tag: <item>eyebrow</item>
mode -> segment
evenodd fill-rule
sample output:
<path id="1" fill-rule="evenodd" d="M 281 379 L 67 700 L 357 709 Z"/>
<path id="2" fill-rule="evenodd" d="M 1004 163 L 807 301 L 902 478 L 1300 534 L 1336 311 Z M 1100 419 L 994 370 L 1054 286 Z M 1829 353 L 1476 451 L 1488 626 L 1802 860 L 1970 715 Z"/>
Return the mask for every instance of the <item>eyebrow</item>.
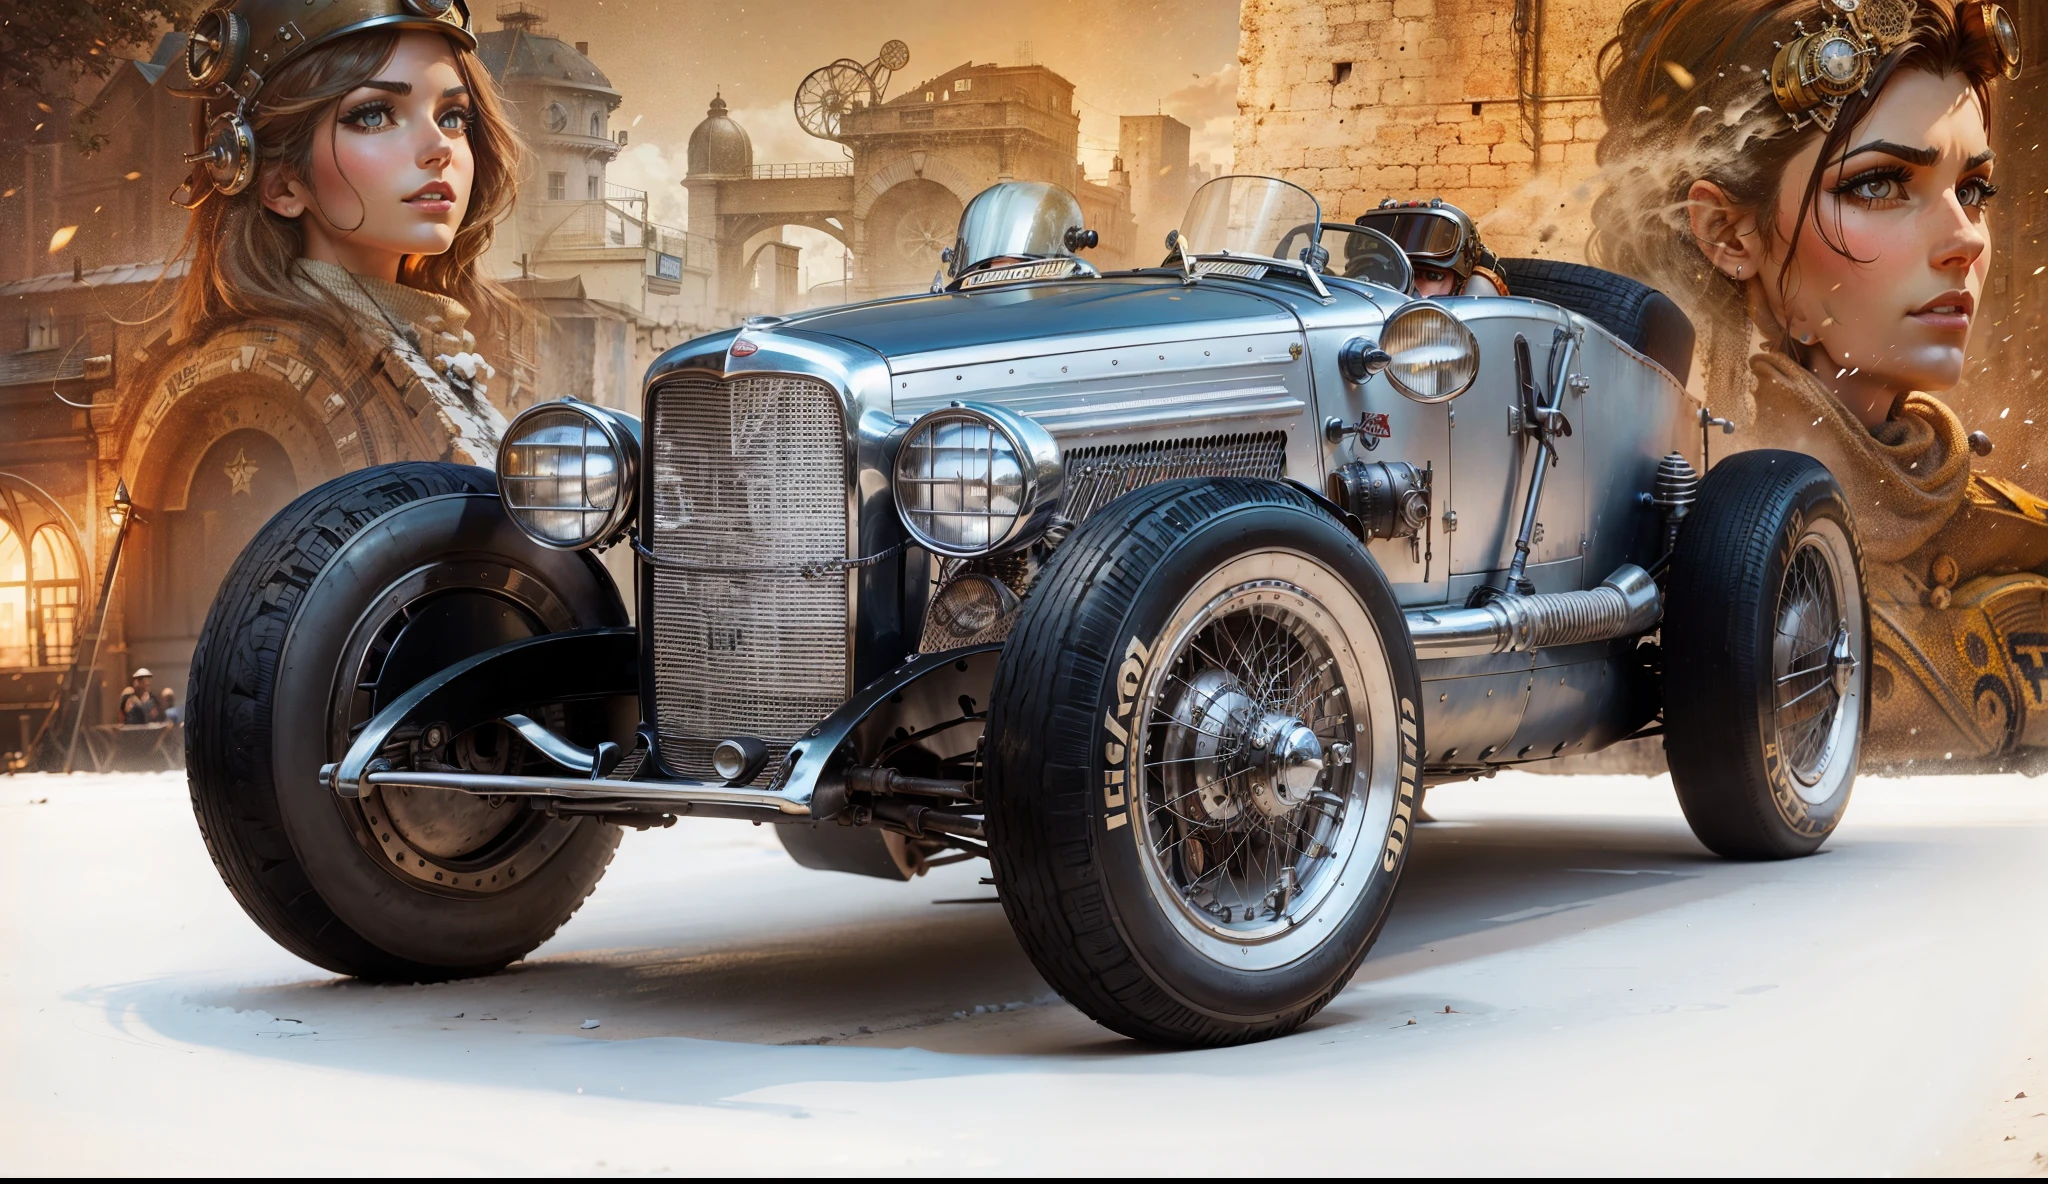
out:
<path id="1" fill-rule="evenodd" d="M 1968 172 L 1991 162 L 1995 159 L 1995 152 L 1987 148 L 1986 150 L 1970 158 L 1965 162 L 1964 171 Z"/>
<path id="2" fill-rule="evenodd" d="M 445 89 L 441 97 L 448 98 L 458 97 L 469 94 L 469 88 L 466 86 L 459 85 Z"/>
<path id="3" fill-rule="evenodd" d="M 413 89 L 410 83 L 399 81 L 377 80 L 371 80 L 360 84 L 364 88 L 384 91 L 402 96 L 409 95 Z"/>
<path id="4" fill-rule="evenodd" d="M 1864 152 L 1880 152 L 1923 167 L 1934 165 L 1941 153 L 1935 148 L 1914 148 L 1881 139 L 1868 142 L 1843 154 L 1837 163 L 1844 162 Z"/>

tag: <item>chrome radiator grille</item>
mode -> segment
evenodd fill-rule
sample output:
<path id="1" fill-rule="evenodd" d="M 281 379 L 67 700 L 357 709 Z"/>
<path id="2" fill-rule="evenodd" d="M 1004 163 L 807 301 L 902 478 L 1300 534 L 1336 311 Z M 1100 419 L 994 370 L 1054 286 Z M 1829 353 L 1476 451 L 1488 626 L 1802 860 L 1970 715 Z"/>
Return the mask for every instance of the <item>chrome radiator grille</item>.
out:
<path id="1" fill-rule="evenodd" d="M 1064 459 L 1067 487 L 1062 514 L 1078 524 L 1115 498 L 1149 484 L 1186 477 L 1255 477 L 1279 480 L 1284 474 L 1286 433 L 1273 431 L 1067 450 Z"/>
<path id="2" fill-rule="evenodd" d="M 801 567 L 848 556 L 845 420 L 837 393 L 823 382 L 767 375 L 727 380 L 698 377 L 676 379 L 655 390 L 649 436 L 653 465 L 652 550 L 663 560 L 726 570 L 647 569 L 653 582 L 651 631 L 655 690 L 654 721 L 666 765 L 685 776 L 712 777 L 711 750 L 725 736 L 756 736 L 773 751 L 786 748 L 844 701 L 848 693 L 848 576 L 842 570 L 804 576 Z"/>

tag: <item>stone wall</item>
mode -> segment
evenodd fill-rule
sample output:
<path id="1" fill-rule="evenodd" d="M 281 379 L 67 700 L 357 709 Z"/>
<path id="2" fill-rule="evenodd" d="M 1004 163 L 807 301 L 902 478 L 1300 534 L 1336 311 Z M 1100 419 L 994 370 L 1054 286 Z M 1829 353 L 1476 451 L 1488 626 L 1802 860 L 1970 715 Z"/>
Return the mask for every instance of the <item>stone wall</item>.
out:
<path id="1" fill-rule="evenodd" d="M 1244 0 L 1241 19 L 1239 114 L 1234 143 L 1237 171 L 1281 176 L 1309 188 L 1324 202 L 1326 217 L 1347 219 L 1387 198 L 1444 197 L 1480 219 L 1490 246 L 1500 254 L 1582 258 L 1595 147 L 1603 129 L 1594 97 L 1594 57 L 1617 23 L 1624 0 Z M 1523 98 L 1521 81 L 1533 75 L 1532 97 Z"/>

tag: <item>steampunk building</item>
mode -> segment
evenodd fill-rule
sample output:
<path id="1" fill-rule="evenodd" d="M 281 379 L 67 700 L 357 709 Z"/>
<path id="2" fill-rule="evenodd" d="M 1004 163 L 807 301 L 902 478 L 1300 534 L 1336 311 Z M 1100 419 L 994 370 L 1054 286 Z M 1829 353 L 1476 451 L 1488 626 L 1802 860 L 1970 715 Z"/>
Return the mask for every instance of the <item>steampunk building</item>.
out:
<path id="1" fill-rule="evenodd" d="M 847 161 L 797 164 L 755 164 L 749 136 L 730 116 L 723 98 L 715 98 L 689 144 L 690 230 L 717 243 L 723 302 L 741 304 L 764 251 L 777 250 L 779 227 L 798 224 L 820 230 L 848 246 L 853 262 L 846 298 L 858 299 L 924 289 L 938 271 L 965 203 L 984 188 L 1002 180 L 1048 181 L 1073 191 L 1102 242 L 1094 258 L 1099 266 L 1121 266 L 1145 253 L 1134 240 L 1131 187 L 1087 180 L 1077 157 L 1079 124 L 1072 83 L 1046 67 L 966 63 L 877 102 L 878 87 L 852 97 L 829 123 L 809 129 L 846 147 Z"/>

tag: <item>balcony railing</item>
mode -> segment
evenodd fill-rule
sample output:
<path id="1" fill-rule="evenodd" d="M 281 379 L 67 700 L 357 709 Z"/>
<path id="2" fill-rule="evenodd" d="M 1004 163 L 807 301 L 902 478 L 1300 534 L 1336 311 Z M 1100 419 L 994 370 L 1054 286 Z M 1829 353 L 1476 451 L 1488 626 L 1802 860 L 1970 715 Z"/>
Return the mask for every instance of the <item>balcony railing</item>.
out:
<path id="1" fill-rule="evenodd" d="M 754 179 L 804 179 L 850 177 L 854 174 L 852 161 L 768 164 L 752 165 L 750 176 Z"/>
<path id="2" fill-rule="evenodd" d="M 652 250 L 682 258 L 685 270 L 709 273 L 715 265 L 716 249 L 713 239 L 652 222 L 644 217 L 644 197 L 636 201 L 555 201 L 538 208 L 551 225 L 545 235 L 548 249 L 559 250 L 620 248 Z"/>

